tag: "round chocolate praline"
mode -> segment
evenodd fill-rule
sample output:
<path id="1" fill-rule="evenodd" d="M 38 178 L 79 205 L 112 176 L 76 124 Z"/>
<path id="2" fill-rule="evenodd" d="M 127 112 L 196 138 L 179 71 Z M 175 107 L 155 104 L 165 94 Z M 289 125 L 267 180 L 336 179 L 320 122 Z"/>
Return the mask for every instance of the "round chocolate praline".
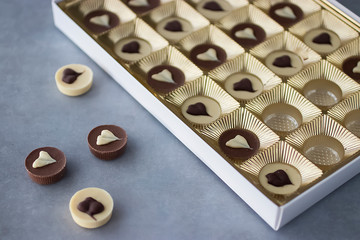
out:
<path id="1" fill-rule="evenodd" d="M 95 34 L 99 34 L 108 30 L 115 27 L 115 26 L 119 25 L 120 21 L 117 15 L 109 11 L 103 10 L 96 10 L 87 14 L 84 18 L 84 25 Z M 108 15 L 109 19 L 109 26 L 103 26 L 90 22 L 91 19 L 95 17 L 101 16 L 104 15 Z"/>
<path id="2" fill-rule="evenodd" d="M 104 160 L 111 160 L 116 158 L 120 156 L 125 150 L 127 142 L 127 135 L 124 129 L 115 125 L 101 125 L 97 127 L 96 127 L 90 131 L 87 138 L 90 151 L 90 152 L 98 158 Z M 97 140 L 97 137 L 102 134 L 100 133 L 104 130 L 108 130 L 114 134 L 114 135 L 120 139 L 109 143 L 104 145 L 98 145 L 96 144 Z"/>
<path id="3" fill-rule="evenodd" d="M 353 79 L 360 83 L 360 73 L 356 72 L 353 72 L 354 68 L 356 68 L 357 67 L 359 62 L 360 62 L 360 56 L 355 56 L 345 59 L 342 65 L 342 68 L 345 73 Z"/>
<path id="4" fill-rule="evenodd" d="M 181 86 L 185 83 L 185 76 L 183 72 L 178 68 L 170 65 L 160 65 L 154 67 L 148 72 L 147 77 L 147 81 L 150 86 L 155 90 L 160 93 L 167 93 L 172 91 Z M 152 76 L 159 73 L 163 71 L 163 70 L 167 70 L 171 73 L 174 83 L 165 82 L 153 79 Z"/>
<path id="5" fill-rule="evenodd" d="M 234 26 L 231 31 L 231 37 L 238 43 L 242 46 L 246 48 L 251 48 L 262 42 L 266 39 L 266 33 L 263 28 L 255 24 L 249 23 L 242 23 Z M 245 38 L 240 38 L 236 36 L 236 32 L 246 29 L 247 28 L 249 28 L 253 30 L 254 35 L 256 38 L 257 39 Z"/>
<path id="6" fill-rule="evenodd" d="M 218 141 L 219 145 L 222 150 L 228 157 L 236 159 L 244 160 L 248 159 L 257 153 L 260 146 L 260 142 L 258 137 L 252 132 L 248 130 L 244 129 L 229 129 L 221 134 Z M 245 148 L 234 148 L 226 146 L 226 144 L 229 140 L 233 139 L 238 135 L 239 135 L 245 138 L 247 142 L 251 149 Z"/>
<path id="7" fill-rule="evenodd" d="M 56 148 L 52 147 L 44 147 L 33 150 L 26 158 L 25 161 L 25 167 L 31 179 L 35 182 L 42 185 L 55 183 L 56 182 L 63 178 L 66 170 L 66 157 L 64 153 L 60 150 Z M 34 168 L 32 166 L 35 160 L 39 157 L 40 151 L 44 151 L 48 153 L 56 162 L 46 165 L 42 167 Z"/>
<path id="8" fill-rule="evenodd" d="M 225 62 L 227 58 L 227 55 L 224 49 L 216 45 L 212 44 L 202 44 L 195 46 L 190 52 L 190 60 L 198 66 L 204 69 L 209 70 L 210 70 L 219 66 Z M 218 61 L 213 61 L 209 60 L 207 61 L 198 59 L 197 56 L 200 54 L 207 52 L 210 49 L 214 49 L 216 52 L 216 56 L 217 54 Z"/>
<path id="9" fill-rule="evenodd" d="M 134 12 L 137 14 L 142 14 L 151 10 L 154 8 L 158 7 L 160 4 L 160 0 L 146 0 L 148 4 L 149 5 L 143 6 L 135 6 L 130 4 L 131 1 L 135 1 L 133 0 L 127 0 L 126 3 L 129 8 Z"/>
<path id="10" fill-rule="evenodd" d="M 274 19 L 276 21 L 281 25 L 285 27 L 289 27 L 303 19 L 304 15 L 304 14 L 301 8 L 294 4 L 290 3 L 284 3 L 286 2 L 282 3 L 275 4 L 270 8 L 269 13 L 270 17 Z M 296 17 L 295 19 L 288 18 L 280 16 L 279 15 L 275 13 L 278 9 L 282 9 L 284 8 L 287 7 L 291 8 L 291 9 Z"/>

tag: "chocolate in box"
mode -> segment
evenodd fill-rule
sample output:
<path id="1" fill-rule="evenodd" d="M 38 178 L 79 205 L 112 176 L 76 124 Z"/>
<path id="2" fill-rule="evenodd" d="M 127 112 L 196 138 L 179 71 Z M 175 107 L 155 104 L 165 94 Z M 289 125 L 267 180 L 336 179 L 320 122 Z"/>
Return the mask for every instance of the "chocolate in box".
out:
<path id="1" fill-rule="evenodd" d="M 148 1 L 90 0 L 67 0 L 53 3 L 55 25 L 96 62 L 191 150 L 270 225 L 276 230 L 355 175 L 360 171 L 358 106 L 359 82 L 356 77 L 359 52 L 359 24 L 346 13 L 341 13 L 337 3 L 320 0 L 297 1 L 293 0 L 217 1 L 152 1 L 148 8 L 136 9 Z M 264 30 L 266 37 L 249 45 L 237 38 L 258 39 L 260 31 L 254 25 Z M 352 77 L 343 64 L 349 57 L 353 57 Z M 341 31 L 329 29 L 330 23 L 343 27 Z M 258 19 L 269 19 L 269 29 L 265 22 L 260 23 Z M 324 92 L 323 85 L 329 86 Z"/>

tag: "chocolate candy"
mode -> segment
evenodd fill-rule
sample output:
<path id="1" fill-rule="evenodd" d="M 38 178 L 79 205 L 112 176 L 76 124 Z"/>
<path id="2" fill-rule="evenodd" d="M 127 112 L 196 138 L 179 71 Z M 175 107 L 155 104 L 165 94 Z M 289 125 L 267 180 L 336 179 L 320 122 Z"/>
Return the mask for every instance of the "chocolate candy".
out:
<path id="1" fill-rule="evenodd" d="M 313 29 L 305 34 L 304 37 L 304 42 L 311 48 L 315 51 L 321 54 L 328 54 L 334 51 L 340 47 L 341 45 L 341 41 L 338 35 L 334 32 L 327 29 L 321 28 L 316 28 L 318 29 Z"/>
<path id="2" fill-rule="evenodd" d="M 209 97 L 203 96 L 196 96 L 188 98 L 181 107 L 181 110 L 184 117 L 191 122 L 195 124 L 207 124 L 212 122 L 219 118 L 221 115 L 221 108 L 218 102 L 215 100 Z"/>
<path id="3" fill-rule="evenodd" d="M 158 7 L 160 4 L 160 0 L 127 0 L 126 2 L 128 7 L 137 14 L 142 14 L 149 11 L 154 8 Z"/>
<path id="4" fill-rule="evenodd" d="M 44 147 L 33 150 L 26 158 L 25 161 L 25 166 L 29 176 L 33 181 L 39 184 L 45 185 L 46 184 L 51 184 L 56 182 L 63 178 L 66 170 L 66 157 L 64 153 L 60 150 L 56 148 L 52 147 Z"/>
<path id="5" fill-rule="evenodd" d="M 285 27 L 289 27 L 303 19 L 304 14 L 301 8 L 294 4 L 285 2 L 283 3 L 279 3 L 275 4 L 270 8 L 269 13 L 270 17 L 271 17 L 281 25 Z"/>
<path id="6" fill-rule="evenodd" d="M 359 56 L 356 56 L 348 58 L 343 62 L 342 67 L 343 71 L 349 76 L 353 79 L 360 83 L 360 58 Z"/>
<path id="7" fill-rule="evenodd" d="M 128 38 L 124 38 L 117 42 L 114 46 L 114 51 L 118 57 L 119 56 L 122 59 L 126 61 L 133 62 L 141 59 L 148 55 L 152 52 L 152 47 L 149 42 L 143 39 L 134 37 L 130 37 Z"/>
<path id="8" fill-rule="evenodd" d="M 190 105 L 189 104 L 187 111 L 186 109 L 186 113 L 187 113 L 194 116 L 210 116 L 207 111 L 206 108 L 206 106 L 201 102 L 197 102 L 197 103 Z"/>
<path id="9" fill-rule="evenodd" d="M 72 197 L 70 201 L 69 206 L 70 212 L 74 221 L 80 226 L 86 228 L 96 228 L 101 226 L 107 223 L 110 219 L 112 215 L 114 202 L 110 194 L 104 190 L 99 188 L 85 188 L 75 193 Z"/>
<path id="10" fill-rule="evenodd" d="M 301 57 L 294 53 L 286 50 L 279 50 L 271 53 L 266 57 L 265 61 L 265 65 L 276 74 L 284 77 L 288 77 L 294 75 L 300 71 L 303 67 L 303 61 Z"/>
<path id="11" fill-rule="evenodd" d="M 157 24 L 156 29 L 163 37 L 171 41 L 178 41 L 180 40 L 189 34 L 193 31 L 193 27 L 191 23 L 187 20 L 179 17 L 170 17 L 164 19 Z"/>
<path id="12" fill-rule="evenodd" d="M 91 130 L 88 136 L 88 145 L 91 153 L 100 159 L 105 160 L 111 160 L 116 158 L 120 156 L 125 150 L 127 142 L 127 135 L 125 131 L 121 128 L 117 126 L 113 125 L 101 125 Z"/>
<path id="13" fill-rule="evenodd" d="M 58 90 L 62 93 L 69 96 L 78 96 L 83 94 L 87 92 L 91 88 L 93 81 L 93 74 L 92 70 L 88 67 L 84 65 L 78 64 L 70 64 L 59 68 L 55 75 L 55 79 Z"/>
<path id="14" fill-rule="evenodd" d="M 259 138 L 252 132 L 248 130 L 244 129 L 229 129 L 221 134 L 218 141 L 220 147 L 223 152 L 229 157 L 235 159 L 245 160 L 256 154 L 259 150 L 260 144 Z"/>
<path id="15" fill-rule="evenodd" d="M 195 46 L 190 52 L 190 59 L 198 66 L 204 69 L 209 70 L 219 66 L 226 61 L 227 57 L 227 55 L 223 48 L 220 47 L 216 45 L 210 44 L 202 44 Z"/>
<path id="16" fill-rule="evenodd" d="M 85 26 L 91 31 L 96 34 L 99 34 L 108 30 L 115 27 L 115 26 L 119 25 L 120 21 L 117 15 L 109 11 L 103 10 L 96 10 L 89 13 L 85 16 L 83 21 Z"/>
<path id="17" fill-rule="evenodd" d="M 235 41 L 241 45 L 246 48 L 251 48 L 257 45 L 262 42 L 266 39 L 266 34 L 262 27 L 259 26 L 255 24 L 249 23 L 242 23 L 237 25 L 236 25 L 232 28 L 231 32 L 231 36 Z"/>
<path id="18" fill-rule="evenodd" d="M 197 4 L 196 9 L 203 15 L 207 18 L 212 21 L 216 21 L 227 15 L 232 9 L 232 7 L 227 1 L 219 0 L 202 0 Z"/>
<path id="19" fill-rule="evenodd" d="M 183 85 L 185 81 L 185 76 L 183 72 L 179 69 L 176 67 L 169 65 L 160 65 L 152 68 L 147 74 L 147 81 L 150 86 L 155 90 L 160 93 L 167 93 L 174 90 L 179 87 Z"/>

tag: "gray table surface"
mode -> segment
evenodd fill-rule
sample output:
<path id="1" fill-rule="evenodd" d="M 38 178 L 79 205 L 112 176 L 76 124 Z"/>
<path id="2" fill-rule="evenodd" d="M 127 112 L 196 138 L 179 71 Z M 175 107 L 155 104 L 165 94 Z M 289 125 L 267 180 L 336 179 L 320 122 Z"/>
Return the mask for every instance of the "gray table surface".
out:
<path id="1" fill-rule="evenodd" d="M 53 25 L 50 2 L 42 0 L 0 0 L 0 120 L 1 124 L 0 133 L 0 239 L 195 239 L 358 239 L 360 232 L 360 176 L 358 175 L 295 219 L 276 233 L 262 219 L 162 125 Z M 84 229 L 74 224 L 68 209 L 68 202 L 76 191 L 91 186 L 103 188 L 110 192 L 115 202 L 115 208 L 111 221 L 102 228 L 91 230 Z M 68 172 L 64 179 L 54 185 L 42 186 L 33 183 L 28 177 L 24 167 L 24 159 L 31 150 L 44 146 L 54 146 L 64 151 L 68 159 Z M 129 136 L 128 149 L 121 158 L 110 162 L 101 161 L 92 156 L 87 147 L 86 136 L 93 127 L 102 124 L 117 124 L 127 130 Z M 86 95 L 74 98 L 62 95 L 55 86 L 54 73 L 59 67 L 71 63 L 79 63 L 87 65 L 94 70 L 94 86 Z M 356 13 L 360 13 L 360 3 L 355 0 L 342 0 Z"/>

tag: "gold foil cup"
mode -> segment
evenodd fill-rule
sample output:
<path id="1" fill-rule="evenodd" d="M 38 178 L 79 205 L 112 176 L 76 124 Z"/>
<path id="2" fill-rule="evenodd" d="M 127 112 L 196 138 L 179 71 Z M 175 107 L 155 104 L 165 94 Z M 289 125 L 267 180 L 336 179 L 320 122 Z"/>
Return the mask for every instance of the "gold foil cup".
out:
<path id="1" fill-rule="evenodd" d="M 202 76 L 203 72 L 195 65 L 190 61 L 180 52 L 176 48 L 169 46 L 165 48 L 153 53 L 139 61 L 131 65 L 130 67 L 133 73 L 136 73 L 140 75 L 140 79 L 142 83 L 149 87 L 146 81 L 147 77 L 147 73 L 154 67 L 160 65 L 168 65 L 173 66 L 179 69 L 184 73 L 185 77 L 185 83 L 192 81 Z M 160 93 L 152 92 L 156 95 Z M 160 94 L 161 96 L 164 94 Z"/>
<path id="2" fill-rule="evenodd" d="M 200 124 L 192 123 L 184 117 L 181 111 L 182 105 L 190 98 L 200 96 L 206 97 L 216 101 L 219 105 L 221 110 L 219 118 L 226 115 L 240 107 L 240 104 L 234 99 L 225 91 L 212 80 L 206 76 L 202 76 L 202 77 L 183 86 L 179 88 L 165 96 L 166 102 L 170 103 L 177 108 L 176 114 L 185 122 L 190 122 L 190 125 L 198 129 L 204 128 L 207 124 Z"/>
<path id="3" fill-rule="evenodd" d="M 207 26 L 210 24 L 208 20 L 200 14 L 188 4 L 182 0 L 175 0 L 164 4 L 155 9 L 148 14 L 143 17 L 144 20 L 150 23 L 150 24 L 155 30 L 158 24 L 164 20 L 168 18 L 176 17 L 188 21 L 192 28 L 189 34 Z M 173 43 L 179 40 L 169 39 L 164 36 L 167 40 Z M 188 20 L 190 15 L 192 20 Z"/>
<path id="4" fill-rule="evenodd" d="M 273 5 L 280 3 L 291 3 L 300 7 L 304 14 L 304 18 L 316 12 L 321 10 L 321 7 L 312 0 L 300 0 L 302 1 L 296 0 L 256 0 L 252 2 L 255 6 L 261 9 L 266 12 L 268 12 Z"/>
<path id="5" fill-rule="evenodd" d="M 288 80 L 288 84 L 300 92 L 314 104 L 322 110 L 326 110 L 333 106 L 339 102 L 343 99 L 356 92 L 360 90 L 360 85 L 345 74 L 337 68 L 325 60 L 314 64 L 305 69 L 298 74 Z"/>
<path id="6" fill-rule="evenodd" d="M 313 182 L 322 176 L 322 170 L 315 165 L 307 159 L 292 147 L 284 141 L 281 141 L 271 146 L 257 155 L 238 166 L 241 171 L 247 173 L 246 175 L 254 185 L 278 204 L 281 205 L 292 198 L 293 198 L 309 187 L 309 184 Z M 281 163 L 289 165 L 295 167 L 299 172 L 301 176 L 301 184 L 299 189 L 295 192 L 289 195 L 280 195 L 274 194 L 266 190 L 260 183 L 259 179 L 259 175 L 261 171 L 267 164 Z"/>
<path id="7" fill-rule="evenodd" d="M 301 125 L 310 121 L 321 114 L 321 110 L 319 109 L 298 92 L 283 82 L 282 84 L 263 94 L 246 104 L 246 109 L 250 110 L 253 113 L 275 132 L 282 137 L 286 136 L 290 132 L 296 129 Z"/>
<path id="8" fill-rule="evenodd" d="M 335 33 L 339 38 L 341 42 L 341 46 L 352 40 L 356 38 L 359 34 L 355 30 L 335 16 L 326 10 L 321 11 L 312 15 L 300 22 L 291 27 L 289 30 L 294 35 L 304 41 L 304 36 L 310 31 L 314 29 L 326 29 L 331 31 Z M 324 56 L 328 54 L 322 54 Z M 312 49 L 315 51 L 317 49 Z"/>
<path id="9" fill-rule="evenodd" d="M 124 39 L 129 38 L 134 38 L 146 41 L 150 46 L 150 50 L 149 55 L 151 52 L 155 52 L 168 46 L 168 42 L 146 23 L 138 18 L 133 21 L 123 24 L 111 30 L 107 33 L 99 36 L 99 40 L 103 45 L 104 48 L 109 52 L 117 59 L 124 62 L 129 63 L 133 62 L 138 60 L 133 60 L 133 61 L 121 58 L 116 54 L 115 47 L 117 43 Z"/>
<path id="10" fill-rule="evenodd" d="M 240 164 L 242 161 L 232 159 L 226 156 L 222 151 L 219 146 L 218 141 L 221 134 L 230 129 L 243 129 L 248 130 L 254 133 L 258 138 L 260 143 L 259 152 L 263 150 L 277 142 L 281 138 L 270 129 L 252 114 L 244 108 L 240 108 L 211 124 L 205 128 L 201 130 L 201 134 L 206 136 L 212 140 L 215 147 L 217 151 L 223 155 L 224 157 L 229 159 L 236 164 Z"/>
<path id="11" fill-rule="evenodd" d="M 225 88 L 225 83 L 229 76 L 238 73 L 243 73 L 252 75 L 258 78 L 262 83 L 263 87 L 261 92 L 267 91 L 280 84 L 282 80 L 267 68 L 259 61 L 254 57 L 247 53 L 244 53 L 238 57 L 225 63 L 217 68 L 209 72 L 208 74 L 211 78 L 219 83 L 219 85 Z M 239 99 L 240 103 L 243 105 L 250 100 Z M 236 98 L 235 96 L 232 97 Z"/>
<path id="12" fill-rule="evenodd" d="M 303 64 L 303 68 L 307 66 L 320 60 L 321 56 L 311 49 L 301 41 L 289 32 L 284 32 L 266 41 L 250 50 L 250 53 L 259 59 L 264 62 L 268 55 L 273 52 L 282 50 L 291 52 L 297 54 L 302 60 Z M 288 77 L 284 77 L 285 80 Z"/>
<path id="13" fill-rule="evenodd" d="M 322 115 L 313 120 L 286 137 L 286 141 L 304 154 L 309 160 L 318 165 L 320 165 L 323 170 L 328 168 L 328 166 L 337 164 L 359 151 L 360 147 L 360 139 L 353 134 L 327 115 Z"/>
<path id="14" fill-rule="evenodd" d="M 78 20 L 78 24 L 85 29 L 87 29 L 81 20 L 89 13 L 96 10 L 106 10 L 116 14 L 119 19 L 119 25 L 133 20 L 136 18 L 136 15 L 122 2 L 118 0 L 85 0 L 81 1 L 78 1 L 69 5 L 69 10 L 70 14 L 74 16 Z M 108 31 L 105 31 L 100 34 L 102 34 Z M 96 35 L 98 34 L 90 33 Z"/>
<path id="15" fill-rule="evenodd" d="M 345 45 L 334 52 L 327 57 L 327 60 L 333 64 L 337 67 L 341 69 L 342 69 L 342 65 L 344 61 L 345 60 L 350 57 L 356 56 L 360 56 L 360 39 L 358 38 L 354 40 Z"/>
<path id="16" fill-rule="evenodd" d="M 156 7 L 144 12 L 137 13 L 138 16 L 141 16 L 146 14 L 150 11 L 152 11 L 160 6 L 169 2 L 173 1 L 175 0 L 159 0 L 160 2 L 159 6 Z M 121 0 L 123 3 L 128 5 L 127 3 L 130 1 L 128 0 Z M 128 6 L 129 8 L 130 10 L 131 8 L 132 7 Z"/>
<path id="17" fill-rule="evenodd" d="M 239 9 L 237 9 L 232 12 L 225 17 L 220 20 L 216 25 L 218 27 L 223 30 L 229 35 L 234 26 L 243 23 L 251 23 L 259 26 L 265 31 L 266 35 L 266 40 L 280 33 L 285 29 L 259 9 L 252 5 L 248 5 Z"/>
<path id="18" fill-rule="evenodd" d="M 244 53 L 244 49 L 238 44 L 219 29 L 213 25 L 211 25 L 191 34 L 182 40 L 178 43 L 180 47 L 184 50 L 186 55 L 189 56 L 191 50 L 196 46 L 202 44 L 211 44 L 216 45 L 222 48 L 226 53 L 227 57 L 227 61 L 236 57 L 243 53 Z"/>
<path id="19" fill-rule="evenodd" d="M 344 126 L 351 132 L 358 137 L 360 137 L 360 93 L 358 92 L 357 92 L 341 102 L 328 111 L 328 115 L 333 118 L 339 122 Z"/>

